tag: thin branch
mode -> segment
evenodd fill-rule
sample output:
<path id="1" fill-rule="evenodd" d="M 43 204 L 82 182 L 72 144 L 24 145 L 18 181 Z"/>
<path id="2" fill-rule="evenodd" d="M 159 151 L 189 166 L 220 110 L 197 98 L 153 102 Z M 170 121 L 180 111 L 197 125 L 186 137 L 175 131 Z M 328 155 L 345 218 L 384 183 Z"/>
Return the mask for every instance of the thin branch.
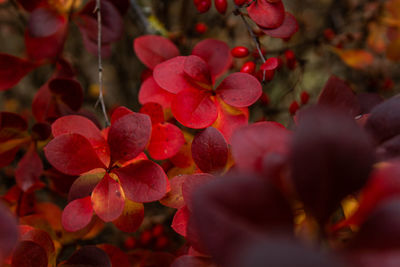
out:
<path id="1" fill-rule="evenodd" d="M 142 9 L 136 0 L 130 0 L 130 3 L 133 9 L 135 14 L 137 15 L 138 19 L 142 25 L 144 29 L 144 32 L 148 34 L 153 34 L 154 32 L 147 18 L 144 14 Z"/>
<path id="2" fill-rule="evenodd" d="M 105 121 L 106 126 L 107 128 L 110 124 L 107 113 L 104 101 L 103 92 L 103 76 L 102 55 L 102 27 L 101 6 L 101 0 L 96 0 L 96 4 L 95 8 L 94 13 L 97 13 L 98 35 L 98 65 L 99 87 L 99 96 L 96 105 L 96 106 L 100 103 L 103 114 Z"/>
<path id="3" fill-rule="evenodd" d="M 263 54 L 261 48 L 260 42 L 258 36 L 255 34 L 250 25 L 241 11 L 239 6 L 235 5 L 235 9 L 233 13 L 236 15 L 240 16 L 250 36 L 255 44 L 256 48 L 261 59 L 264 64 L 266 61 L 266 59 Z M 266 71 L 263 71 L 263 81 L 261 82 L 265 83 L 266 75 Z"/>

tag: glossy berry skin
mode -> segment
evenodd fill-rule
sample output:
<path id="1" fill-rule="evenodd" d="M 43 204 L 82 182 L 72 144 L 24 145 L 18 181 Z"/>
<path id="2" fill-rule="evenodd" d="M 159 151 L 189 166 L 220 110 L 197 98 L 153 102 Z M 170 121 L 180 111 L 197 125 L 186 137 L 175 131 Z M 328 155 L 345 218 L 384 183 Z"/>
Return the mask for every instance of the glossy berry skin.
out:
<path id="1" fill-rule="evenodd" d="M 245 73 L 252 74 L 255 72 L 255 67 L 256 67 L 254 62 L 250 61 L 249 61 L 245 63 L 244 63 L 241 68 L 240 71 L 241 72 Z"/>
<path id="2" fill-rule="evenodd" d="M 231 51 L 232 56 L 236 58 L 241 58 L 245 57 L 249 55 L 249 51 L 248 48 L 247 48 L 243 46 L 238 46 L 234 47 Z"/>
<path id="3" fill-rule="evenodd" d="M 303 105 L 307 104 L 309 100 L 310 97 L 308 92 L 304 91 L 302 91 L 300 96 L 301 102 Z"/>
<path id="4" fill-rule="evenodd" d="M 211 5 L 211 0 L 194 0 L 194 5 L 195 3 L 196 8 L 200 13 L 204 13 L 208 11 L 210 9 Z"/>
<path id="5" fill-rule="evenodd" d="M 201 22 L 200 22 L 196 24 L 195 27 L 195 31 L 199 34 L 204 34 L 208 29 L 207 25 Z"/>
<path id="6" fill-rule="evenodd" d="M 289 107 L 289 112 L 291 115 L 295 115 L 299 108 L 299 105 L 297 101 L 293 101 Z"/>
<path id="7" fill-rule="evenodd" d="M 217 10 L 220 14 L 225 14 L 227 9 L 227 0 L 214 0 L 214 3 Z"/>

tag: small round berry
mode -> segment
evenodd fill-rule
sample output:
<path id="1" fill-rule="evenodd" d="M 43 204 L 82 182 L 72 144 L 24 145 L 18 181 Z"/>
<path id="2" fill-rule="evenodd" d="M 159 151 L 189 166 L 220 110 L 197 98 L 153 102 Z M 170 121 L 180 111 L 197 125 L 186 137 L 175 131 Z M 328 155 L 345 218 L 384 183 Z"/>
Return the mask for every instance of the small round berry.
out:
<path id="1" fill-rule="evenodd" d="M 234 47 L 231 51 L 232 56 L 237 58 L 241 58 L 245 57 L 249 55 L 249 51 L 248 48 L 247 48 L 243 46 L 238 46 Z"/>
<path id="2" fill-rule="evenodd" d="M 253 74 L 255 71 L 255 67 L 256 67 L 254 62 L 250 61 L 249 61 L 245 63 L 241 66 L 240 72 L 244 73 Z"/>

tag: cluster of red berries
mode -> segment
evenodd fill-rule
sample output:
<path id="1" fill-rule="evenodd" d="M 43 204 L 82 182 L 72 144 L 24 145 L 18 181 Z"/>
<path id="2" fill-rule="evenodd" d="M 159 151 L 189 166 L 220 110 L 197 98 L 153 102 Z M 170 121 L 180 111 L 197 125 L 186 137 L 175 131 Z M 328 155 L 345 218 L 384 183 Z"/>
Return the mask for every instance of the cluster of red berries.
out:
<path id="1" fill-rule="evenodd" d="M 197 9 L 200 13 L 204 13 L 208 11 L 211 7 L 211 0 L 194 0 L 194 4 Z M 222 14 L 225 14 L 228 6 L 227 0 L 214 0 L 214 4 L 217 11 Z"/>
<path id="2" fill-rule="evenodd" d="M 168 245 L 169 241 L 165 234 L 164 227 L 160 224 L 156 224 L 151 228 L 143 231 L 138 238 L 131 236 L 125 239 L 124 244 L 125 248 L 128 250 L 138 248 L 152 248 L 157 250 L 161 250 L 166 248 Z"/>

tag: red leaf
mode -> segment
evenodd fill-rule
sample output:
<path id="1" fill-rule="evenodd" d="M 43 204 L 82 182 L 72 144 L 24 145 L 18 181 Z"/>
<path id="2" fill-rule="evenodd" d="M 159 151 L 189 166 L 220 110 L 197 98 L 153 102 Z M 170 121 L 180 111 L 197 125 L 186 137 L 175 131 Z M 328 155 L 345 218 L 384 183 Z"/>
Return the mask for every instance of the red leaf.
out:
<path id="1" fill-rule="evenodd" d="M 185 74 L 200 85 L 207 86 L 211 86 L 212 84 L 209 67 L 205 61 L 201 58 L 197 56 L 191 56 L 185 57 L 184 65 L 184 69 Z"/>
<path id="2" fill-rule="evenodd" d="M 276 28 L 280 26 L 283 22 L 285 17 L 285 12 L 283 3 L 280 0 L 275 3 L 268 2 L 267 0 L 257 0 L 252 3 L 247 9 L 249 15 L 252 20 L 258 25 L 264 28 Z"/>
<path id="3" fill-rule="evenodd" d="M 192 205 L 193 199 L 193 195 L 196 190 L 204 184 L 205 184 L 215 179 L 215 176 L 205 173 L 197 173 L 199 174 L 185 175 L 185 179 L 182 185 L 182 194 L 187 207 L 191 212 L 193 208 L 193 203 Z"/>
<path id="4" fill-rule="evenodd" d="M 110 267 L 112 266 L 109 258 L 107 254 L 102 250 L 101 249 L 94 246 L 84 246 L 78 250 L 67 260 L 66 265 L 69 267 L 79 267 L 86 266 L 95 267 L 93 266 L 100 267 Z"/>
<path id="5" fill-rule="evenodd" d="M 17 220 L 12 215 L 8 209 L 2 204 L 0 204 L 0 262 L 3 262 L 4 259 L 10 255 L 17 244 L 18 240 L 18 235 Z"/>
<path id="6" fill-rule="evenodd" d="M 58 170 L 69 175 L 78 175 L 97 168 L 106 168 L 106 166 L 102 163 L 88 140 L 84 136 L 77 134 L 65 134 L 58 136 L 48 143 L 44 149 L 45 155 L 50 164 Z"/>
<path id="7" fill-rule="evenodd" d="M 42 4 L 45 1 L 43 0 L 17 0 L 17 1 L 22 7 L 28 11 L 32 11 Z"/>
<path id="8" fill-rule="evenodd" d="M 218 173 L 223 171 L 227 162 L 228 158 L 228 145 L 225 139 L 221 133 L 216 129 L 212 127 L 208 127 L 208 128 L 197 134 L 194 138 L 192 144 L 192 156 L 194 161 L 201 171 L 208 173 Z"/>
<path id="9" fill-rule="evenodd" d="M 189 219 L 191 213 L 187 207 L 188 206 L 184 206 L 184 207 L 178 210 L 175 214 L 172 222 L 171 227 L 174 231 L 183 236 L 186 237 L 187 233 L 187 226 Z"/>
<path id="10" fill-rule="evenodd" d="M 110 153 L 107 141 L 104 138 L 101 133 L 99 128 L 90 120 L 82 116 L 74 115 L 68 115 L 70 116 L 65 116 L 58 119 L 52 124 L 52 131 L 54 138 L 64 134 L 78 134 L 86 138 L 90 143 L 92 147 L 96 153 L 98 157 L 103 163 L 106 166 L 108 166 L 110 162 Z"/>
<path id="11" fill-rule="evenodd" d="M 245 73 L 233 73 L 223 80 L 216 90 L 216 92 L 221 98 L 226 103 L 235 107 L 247 107 L 251 105 L 257 101 L 260 97 L 262 93 L 262 89 L 261 85 L 257 79 L 253 76 L 249 74 Z"/>
<path id="12" fill-rule="evenodd" d="M 139 98 L 139 101 L 142 105 L 150 102 L 154 102 L 159 104 L 165 108 L 169 108 L 173 99 L 175 96 L 174 94 L 165 90 L 159 86 L 156 82 L 153 77 L 150 77 L 144 81 L 141 85 L 138 98 Z"/>
<path id="13" fill-rule="evenodd" d="M 277 38 L 282 38 L 284 39 L 289 38 L 295 34 L 298 31 L 299 27 L 296 18 L 291 14 L 287 12 L 286 11 L 285 16 L 283 23 L 279 26 L 280 27 L 270 29 L 261 27 L 260 28 L 264 33 L 272 37 Z"/>
<path id="14" fill-rule="evenodd" d="M 208 65 L 211 75 L 214 79 L 224 73 L 230 66 L 232 62 L 232 59 L 229 47 L 226 43 L 218 40 L 210 39 L 206 39 L 196 44 L 192 51 L 192 55 L 198 56 L 204 60 Z"/>
<path id="15" fill-rule="evenodd" d="M 128 199 L 125 199 L 125 204 L 124 209 L 120 217 L 113 221 L 113 223 L 116 227 L 122 231 L 127 232 L 135 232 L 139 228 L 143 221 L 144 217 L 144 207 L 142 203 L 137 203 L 132 201 Z"/>
<path id="16" fill-rule="evenodd" d="M 128 267 L 131 266 L 130 261 L 130 260 L 127 254 L 125 253 L 119 248 L 110 244 L 100 244 L 102 245 L 97 245 L 99 248 L 106 252 L 111 262 L 111 266 L 115 266 L 113 267 L 119 266 L 124 267 L 124 266 Z"/>
<path id="17" fill-rule="evenodd" d="M 240 169 L 247 171 L 255 171 L 259 172 L 263 170 L 262 160 L 266 155 L 270 154 L 287 155 L 289 150 L 289 143 L 291 135 L 289 131 L 284 128 L 281 124 L 274 122 L 259 122 L 241 128 L 234 132 L 231 139 L 232 147 L 232 154 L 235 160 L 236 166 Z"/>
<path id="18" fill-rule="evenodd" d="M 133 44 L 134 50 L 139 59 L 145 64 L 148 68 L 153 69 L 160 63 L 172 58 L 176 57 L 180 55 L 178 48 L 168 39 L 164 37 L 155 35 L 144 35 L 146 36 L 141 36 L 135 39 Z"/>
<path id="19" fill-rule="evenodd" d="M 43 169 L 43 165 L 41 160 L 39 156 L 36 151 L 36 147 L 33 142 L 26 153 L 19 162 L 16 170 L 15 177 L 18 186 L 24 191 L 28 191 L 32 187 L 39 183 L 39 178 L 42 173 Z"/>
<path id="20" fill-rule="evenodd" d="M 28 226 L 24 225 L 20 225 L 20 231 L 21 235 L 20 239 L 24 241 L 30 241 L 34 242 L 39 245 L 46 251 L 48 259 L 53 262 L 54 265 L 55 263 L 55 258 L 56 254 L 55 247 L 53 241 L 48 233 L 45 231 Z"/>
<path id="21" fill-rule="evenodd" d="M 211 96 L 210 92 L 202 90 L 189 90 L 181 92 L 177 95 L 172 104 L 171 109 L 174 116 L 179 122 L 185 126 L 190 128 L 199 129 L 204 128 L 209 126 L 216 120 L 217 116 L 217 109 L 215 105 L 215 100 Z"/>
<path id="22" fill-rule="evenodd" d="M 33 266 L 38 267 L 48 267 L 48 259 L 47 254 L 44 248 L 43 248 L 38 244 L 32 241 L 23 241 L 18 244 L 15 250 L 12 257 L 12 262 L 11 267 L 31 267 Z"/>
<path id="23" fill-rule="evenodd" d="M 74 232 L 84 228 L 90 223 L 93 214 L 93 210 L 90 196 L 74 200 L 67 205 L 64 209 L 62 213 L 62 224 L 66 231 Z"/>
<path id="24" fill-rule="evenodd" d="M 51 125 L 45 122 L 38 122 L 34 124 L 31 129 L 32 133 L 32 137 L 34 140 L 43 141 L 44 141 L 50 138 L 51 134 Z"/>
<path id="25" fill-rule="evenodd" d="M 176 94 L 189 88 L 192 88 L 193 86 L 187 79 L 186 75 L 184 72 L 184 64 L 187 57 L 179 56 L 163 62 L 157 65 L 154 70 L 153 75 L 154 79 L 159 86 L 165 90 L 171 93 Z"/>
<path id="26" fill-rule="evenodd" d="M 111 117 L 111 124 L 112 124 L 119 119 L 124 116 L 129 114 L 133 114 L 134 112 L 127 108 L 123 106 L 120 106 L 113 110 Z"/>
<path id="27" fill-rule="evenodd" d="M 120 184 L 109 176 L 107 172 L 104 177 L 97 185 L 93 191 L 91 197 L 93 208 L 98 217 L 104 221 L 109 222 L 114 220 L 118 218 L 122 213 L 124 209 L 125 199 L 124 193 L 122 188 Z"/>
<path id="28" fill-rule="evenodd" d="M 151 121 L 149 116 L 144 114 L 136 113 L 132 113 L 124 116 L 115 121 L 111 126 L 108 135 L 108 141 L 111 153 L 111 157 L 113 162 L 118 161 L 122 162 L 130 160 L 134 158 L 143 152 L 150 138 L 151 132 Z"/>
<path id="29" fill-rule="evenodd" d="M 354 117 L 359 114 L 359 109 L 360 109 L 357 98 L 350 87 L 342 80 L 335 76 L 331 76 L 325 85 L 320 95 L 318 100 L 318 104 L 323 105 L 342 110 L 350 115 Z"/>
<path id="30" fill-rule="evenodd" d="M 182 191 L 182 185 L 185 180 L 187 176 L 188 175 L 178 175 L 180 176 L 176 176 L 169 180 L 170 184 L 170 190 L 160 201 L 160 203 L 168 207 L 179 209 L 185 206 L 185 202 L 183 198 Z"/>
<path id="31" fill-rule="evenodd" d="M 236 129 L 240 127 L 248 124 L 248 120 L 249 114 L 248 108 L 237 108 L 230 106 L 225 103 L 219 98 L 216 102 L 218 111 L 218 115 L 217 119 L 212 126 L 219 130 L 223 135 L 225 139 L 229 143 L 231 142 L 231 138 L 232 134 L 236 131 Z"/>
<path id="32" fill-rule="evenodd" d="M 140 113 L 149 115 L 153 126 L 156 124 L 163 123 L 164 121 L 164 114 L 162 106 L 160 104 L 152 102 L 150 102 L 143 105 L 140 110 Z"/>
<path id="33" fill-rule="evenodd" d="M 138 202 L 150 202 L 158 200 L 162 198 L 165 194 L 167 190 L 167 184 L 168 182 L 167 177 L 162 168 L 157 164 L 151 161 L 147 160 L 143 160 L 113 171 L 119 178 L 123 189 L 127 198 L 133 201 Z"/>
<path id="34" fill-rule="evenodd" d="M 293 137 L 290 160 L 292 177 L 296 190 L 306 209 L 312 213 L 320 223 L 324 223 L 339 205 L 341 200 L 346 196 L 362 188 L 366 182 L 375 160 L 373 147 L 367 134 L 347 114 L 338 112 L 318 105 L 307 109 L 303 109 L 297 130 Z"/>
<path id="35" fill-rule="evenodd" d="M 279 63 L 278 58 L 274 57 L 270 57 L 272 58 L 268 58 L 265 63 L 262 64 L 260 68 L 262 70 L 268 71 L 275 70 L 279 65 Z"/>
<path id="36" fill-rule="evenodd" d="M 32 12 L 28 23 L 28 27 L 25 36 L 25 42 L 28 56 L 34 60 L 40 60 L 50 58 L 55 58 L 62 52 L 67 32 L 67 18 L 48 8 L 37 8 Z"/>
<path id="37" fill-rule="evenodd" d="M 36 65 L 24 59 L 19 58 L 6 54 L 0 53 L 0 91 L 4 91 L 9 89 L 16 85 L 20 80 L 36 67 Z"/>
<path id="38" fill-rule="evenodd" d="M 160 123 L 153 125 L 152 130 L 151 140 L 148 147 L 148 151 L 151 157 L 156 160 L 161 160 L 169 158 L 173 156 L 178 153 L 178 152 L 185 142 L 184 137 L 181 130 L 176 126 L 172 124 L 168 123 Z"/>

